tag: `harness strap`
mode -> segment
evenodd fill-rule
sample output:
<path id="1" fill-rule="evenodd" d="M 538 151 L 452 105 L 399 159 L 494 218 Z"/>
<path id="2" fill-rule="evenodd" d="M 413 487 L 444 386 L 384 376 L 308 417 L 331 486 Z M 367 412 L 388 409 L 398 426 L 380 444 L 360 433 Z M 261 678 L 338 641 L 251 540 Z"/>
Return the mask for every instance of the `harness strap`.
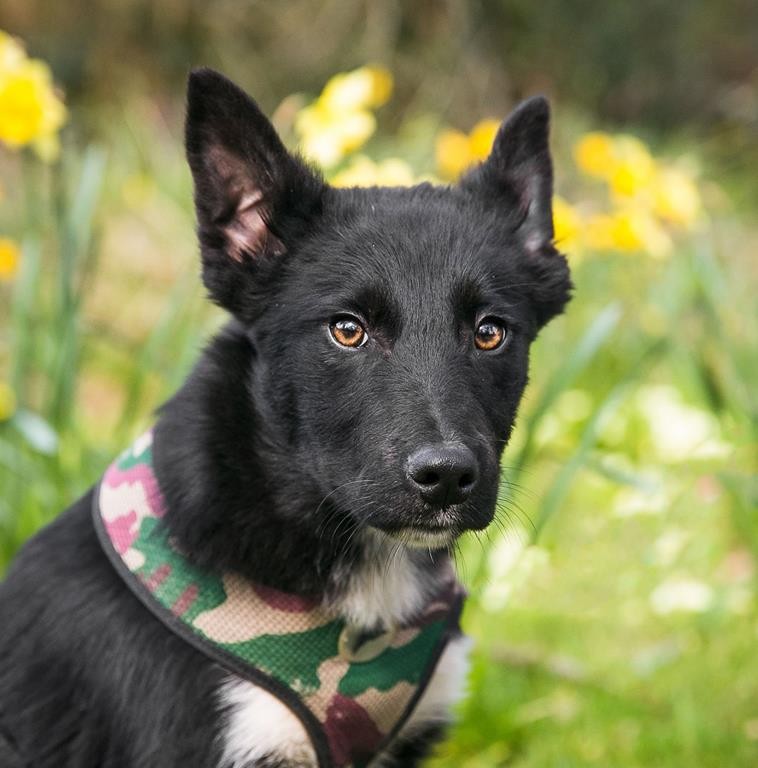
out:
<path id="1" fill-rule="evenodd" d="M 93 496 L 93 522 L 104 552 L 129 589 L 164 626 L 222 668 L 267 690 L 285 704 L 302 723 L 312 742 L 320 768 L 344 768 L 363 765 L 390 744 L 410 716 L 423 693 L 450 638 L 458 634 L 464 593 L 452 576 L 444 591 L 433 597 L 415 620 L 401 627 L 372 653 L 345 654 L 355 637 L 343 621 L 325 612 L 319 602 L 246 581 L 237 575 L 216 573 L 197 567 L 176 546 L 162 520 L 166 507 L 152 470 L 151 433 L 146 434 L 107 470 Z M 358 649 L 372 649 L 372 638 Z"/>
<path id="2" fill-rule="evenodd" d="M 100 486 L 98 483 L 94 496 L 93 518 L 96 533 L 106 555 L 133 595 L 170 631 L 208 658 L 229 672 L 259 686 L 279 699 L 296 715 L 306 729 L 316 753 L 320 768 L 333 768 L 326 742 L 320 725 L 309 709 L 304 706 L 300 698 L 290 688 L 268 674 L 243 662 L 238 657 L 218 646 L 208 642 L 195 632 L 180 618 L 163 607 L 155 598 L 145 583 L 135 577 L 114 548 L 104 525 L 98 502 Z"/>

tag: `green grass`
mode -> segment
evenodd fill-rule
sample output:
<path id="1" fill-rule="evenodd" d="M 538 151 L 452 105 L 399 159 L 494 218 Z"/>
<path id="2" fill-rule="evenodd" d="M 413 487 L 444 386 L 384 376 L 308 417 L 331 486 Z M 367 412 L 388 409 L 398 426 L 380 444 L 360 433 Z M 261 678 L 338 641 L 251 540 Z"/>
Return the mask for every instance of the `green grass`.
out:
<path id="1" fill-rule="evenodd" d="M 470 690 L 452 739 L 432 762 L 436 766 L 750 766 L 758 764 L 758 654 L 756 472 L 756 340 L 754 252 L 756 233 L 732 210 L 723 207 L 702 230 L 681 241 L 669 260 L 598 254 L 575 265 L 577 293 L 567 315 L 551 324 L 534 347 L 532 380 L 512 444 L 505 452 L 500 527 L 462 542 L 459 566 L 471 590 L 464 626 L 478 641 Z M 0 377 L 11 383 L 19 401 L 14 417 L 0 424 L 0 574 L 21 544 L 94 481 L 112 456 L 149 422 L 151 412 L 179 383 L 220 316 L 205 305 L 198 282 L 188 178 L 179 154 L 178 139 L 155 126 L 113 139 L 120 153 L 97 149 L 64 152 L 65 163 L 53 171 L 5 164 L 2 173 L 24 185 L 24 194 L 4 203 L 0 215 L 5 230 L 24 240 L 21 270 L 12 286 L 0 288 Z M 662 584 L 692 579 L 708 591 L 709 599 L 692 611 L 654 609 Z"/>

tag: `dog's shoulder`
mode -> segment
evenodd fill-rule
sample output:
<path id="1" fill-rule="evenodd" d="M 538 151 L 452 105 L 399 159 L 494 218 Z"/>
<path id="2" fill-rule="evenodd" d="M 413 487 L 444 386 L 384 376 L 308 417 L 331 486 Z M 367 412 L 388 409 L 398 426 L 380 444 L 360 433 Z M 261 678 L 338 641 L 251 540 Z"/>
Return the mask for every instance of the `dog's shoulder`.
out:
<path id="1" fill-rule="evenodd" d="M 138 764 L 144 766 L 213 765 L 218 763 L 215 741 L 215 694 L 223 677 L 219 670 L 150 615 L 122 582 L 102 552 L 91 521 L 92 490 L 37 535 L 19 553 L 0 590 L 0 730 L 10 738 L 27 764 L 41 766 Z"/>

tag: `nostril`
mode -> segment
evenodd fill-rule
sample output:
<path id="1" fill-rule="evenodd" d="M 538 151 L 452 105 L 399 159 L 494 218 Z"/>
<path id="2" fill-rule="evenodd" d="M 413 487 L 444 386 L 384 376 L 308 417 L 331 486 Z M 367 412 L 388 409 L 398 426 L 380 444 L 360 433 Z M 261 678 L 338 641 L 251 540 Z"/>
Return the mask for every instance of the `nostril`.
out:
<path id="1" fill-rule="evenodd" d="M 473 486 L 475 481 L 475 475 L 471 472 L 464 472 L 459 479 L 458 484 L 459 489 L 464 490 L 469 490 Z"/>
<path id="2" fill-rule="evenodd" d="M 425 486 L 432 486 L 438 484 L 441 480 L 440 476 L 437 472 L 430 470 L 423 470 L 413 475 L 413 479 L 420 485 Z"/>

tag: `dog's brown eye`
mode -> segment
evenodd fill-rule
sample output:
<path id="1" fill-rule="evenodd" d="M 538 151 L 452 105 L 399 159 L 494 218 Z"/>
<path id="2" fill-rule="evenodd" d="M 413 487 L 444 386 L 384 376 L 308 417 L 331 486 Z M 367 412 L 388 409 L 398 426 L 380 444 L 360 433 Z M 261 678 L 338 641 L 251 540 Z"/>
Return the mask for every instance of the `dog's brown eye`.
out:
<path id="1" fill-rule="evenodd" d="M 363 346 L 368 338 L 365 330 L 357 319 L 350 317 L 343 317 L 337 319 L 330 323 L 329 330 L 332 337 L 338 344 L 345 347 L 356 348 Z"/>
<path id="2" fill-rule="evenodd" d="M 506 330 L 502 323 L 495 318 L 487 317 L 480 321 L 476 329 L 475 336 L 475 344 L 477 348 L 483 351 L 492 351 L 500 347 L 506 336 Z"/>

